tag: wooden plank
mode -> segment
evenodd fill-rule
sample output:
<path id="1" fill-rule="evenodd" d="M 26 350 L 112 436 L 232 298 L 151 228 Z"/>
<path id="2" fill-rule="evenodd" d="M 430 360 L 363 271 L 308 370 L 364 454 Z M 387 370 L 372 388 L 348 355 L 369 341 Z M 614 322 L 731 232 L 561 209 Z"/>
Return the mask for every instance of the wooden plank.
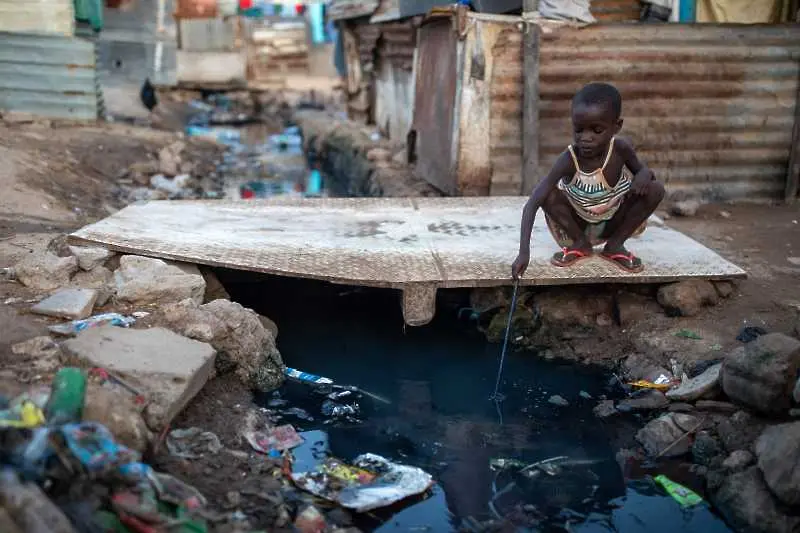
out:
<path id="1" fill-rule="evenodd" d="M 541 33 L 538 24 L 532 23 L 526 23 L 523 46 L 523 81 L 524 85 L 523 100 L 523 137 L 522 194 L 528 196 L 540 179 L 538 175 L 539 161 L 539 58 Z M 538 10 L 538 0 L 524 0 L 523 7 L 524 13 L 531 15 Z"/>

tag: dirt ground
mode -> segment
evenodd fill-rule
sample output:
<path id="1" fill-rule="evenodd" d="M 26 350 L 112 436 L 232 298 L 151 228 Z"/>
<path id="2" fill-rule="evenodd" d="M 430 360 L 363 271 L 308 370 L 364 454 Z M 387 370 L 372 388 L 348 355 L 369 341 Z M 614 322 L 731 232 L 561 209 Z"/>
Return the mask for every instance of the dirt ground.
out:
<path id="1" fill-rule="evenodd" d="M 108 215 L 123 206 L 116 183 L 129 165 L 155 157 L 159 149 L 178 139 L 175 133 L 117 124 L 75 127 L 36 123 L 30 124 L 0 125 L 0 221 L 0 268 L 14 265 L 26 254 L 43 249 L 56 236 Z M 797 321 L 800 299 L 800 208 L 780 205 L 713 205 L 703 207 L 694 218 L 669 218 L 666 224 L 687 234 L 749 271 L 749 278 L 741 282 L 733 296 L 695 318 L 671 318 L 659 313 L 644 317 L 625 332 L 630 342 L 596 346 L 598 352 L 613 346 L 620 353 L 605 353 L 605 357 L 623 357 L 633 351 L 646 352 L 655 350 L 663 356 L 691 360 L 720 357 L 738 343 L 735 339 L 743 325 L 759 326 L 771 332 L 791 333 Z M 250 394 L 236 382 L 219 378 L 209 383 L 176 423 L 176 427 L 196 426 L 216 433 L 231 452 L 197 461 L 176 460 L 162 454 L 155 458 L 155 466 L 179 475 L 217 502 L 245 498 L 247 508 L 269 507 L 258 498 L 273 488 L 256 485 L 278 483 L 267 476 L 250 476 L 270 467 L 267 461 L 253 466 L 242 452 L 247 449 L 237 434 L 237 427 L 250 401 Z M 0 370 L 0 385 L 12 377 L 13 361 L 10 345 L 46 333 L 47 319 L 26 313 L 35 295 L 19 284 L 0 281 Z M 688 328 L 702 335 L 702 340 L 679 339 L 669 332 Z M 265 523 L 275 519 L 264 516 Z M 515 252 L 509 249 L 509 261 Z"/>

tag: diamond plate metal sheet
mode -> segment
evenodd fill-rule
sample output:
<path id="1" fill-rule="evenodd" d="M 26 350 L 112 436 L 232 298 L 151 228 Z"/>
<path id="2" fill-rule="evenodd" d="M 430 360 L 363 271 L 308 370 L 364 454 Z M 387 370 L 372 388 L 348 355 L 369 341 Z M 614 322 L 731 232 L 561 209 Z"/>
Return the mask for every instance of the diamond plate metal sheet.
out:
<path id="1" fill-rule="evenodd" d="M 518 249 L 519 221 L 525 199 L 520 197 L 454 198 L 371 198 L 271 199 L 260 201 L 162 201 L 132 206 L 72 234 L 72 241 L 95 243 L 122 252 L 272 274 L 325 280 L 336 283 L 401 288 L 410 283 L 427 283 L 432 288 L 492 286 L 509 284 L 510 265 Z M 697 242 L 654 219 L 644 235 L 628 244 L 643 259 L 647 268 L 639 274 L 628 273 L 596 257 L 569 268 L 552 267 L 548 259 L 557 250 L 541 215 L 534 228 L 532 259 L 523 285 L 666 282 L 692 278 L 726 279 L 746 276 L 743 270 Z"/>

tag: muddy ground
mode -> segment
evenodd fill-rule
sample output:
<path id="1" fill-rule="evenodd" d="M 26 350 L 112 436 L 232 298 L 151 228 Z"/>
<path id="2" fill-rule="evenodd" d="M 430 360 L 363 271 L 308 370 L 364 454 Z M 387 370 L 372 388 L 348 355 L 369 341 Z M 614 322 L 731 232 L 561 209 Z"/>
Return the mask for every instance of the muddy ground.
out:
<path id="1" fill-rule="evenodd" d="M 759 326 L 771 332 L 791 333 L 797 322 L 800 294 L 800 259 L 800 208 L 780 205 L 720 205 L 703 207 L 695 217 L 667 219 L 668 225 L 689 235 L 746 269 L 751 276 L 740 284 L 730 298 L 692 318 L 671 318 L 656 310 L 640 317 L 624 329 L 609 325 L 608 335 L 583 353 L 583 361 L 619 359 L 634 352 L 653 355 L 659 365 L 667 355 L 687 361 L 719 357 L 737 345 L 736 336 L 744 325 Z M 11 266 L 27 254 L 45 248 L 54 237 L 101 218 L 122 207 L 125 201 L 119 194 L 118 182 L 131 164 L 152 159 L 159 150 L 179 138 L 175 133 L 124 125 L 80 126 L 57 126 L 47 123 L 0 125 L 0 232 L 0 267 Z M 251 397 L 238 381 L 221 377 L 208 384 L 173 426 L 182 427 L 196 426 L 216 433 L 233 452 L 196 461 L 174 460 L 160 451 L 153 465 L 180 476 L 205 493 L 209 500 L 234 507 L 238 497 L 253 499 L 246 507 L 268 507 L 257 494 L 270 491 L 263 487 L 244 488 L 249 475 L 275 466 L 263 461 L 258 466 L 250 465 L 246 456 L 235 452 L 247 449 L 236 434 L 237 414 L 244 414 Z M 0 282 L 0 377 L 7 391 L 17 388 L 15 363 L 9 346 L 46 332 L 47 319 L 26 313 L 34 294 L 17 283 Z M 685 328 L 699 333 L 702 340 L 676 338 L 672 332 Z M 198 158 L 214 153 L 216 146 L 196 144 L 192 149 Z M 514 258 L 515 250 L 509 250 L 509 262 Z"/>

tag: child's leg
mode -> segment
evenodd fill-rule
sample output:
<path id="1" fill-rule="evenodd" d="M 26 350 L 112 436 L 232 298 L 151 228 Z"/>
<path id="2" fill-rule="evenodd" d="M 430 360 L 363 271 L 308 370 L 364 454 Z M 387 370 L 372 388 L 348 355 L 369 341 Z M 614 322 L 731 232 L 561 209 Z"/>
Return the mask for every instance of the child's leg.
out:
<path id="1" fill-rule="evenodd" d="M 626 250 L 624 246 L 626 241 L 635 233 L 657 208 L 666 193 L 664 187 L 660 182 L 654 181 L 650 185 L 646 194 L 641 196 L 629 194 L 613 218 L 607 223 L 604 233 L 607 241 L 602 253 L 606 258 L 611 259 L 624 269 L 636 272 L 643 268 L 641 260 Z"/>
<path id="2" fill-rule="evenodd" d="M 578 216 L 569 202 L 562 192 L 558 189 L 552 190 L 543 203 L 542 208 L 548 216 L 564 230 L 572 241 L 568 249 L 575 249 L 588 252 L 592 252 L 592 246 L 585 232 L 587 222 Z"/>

